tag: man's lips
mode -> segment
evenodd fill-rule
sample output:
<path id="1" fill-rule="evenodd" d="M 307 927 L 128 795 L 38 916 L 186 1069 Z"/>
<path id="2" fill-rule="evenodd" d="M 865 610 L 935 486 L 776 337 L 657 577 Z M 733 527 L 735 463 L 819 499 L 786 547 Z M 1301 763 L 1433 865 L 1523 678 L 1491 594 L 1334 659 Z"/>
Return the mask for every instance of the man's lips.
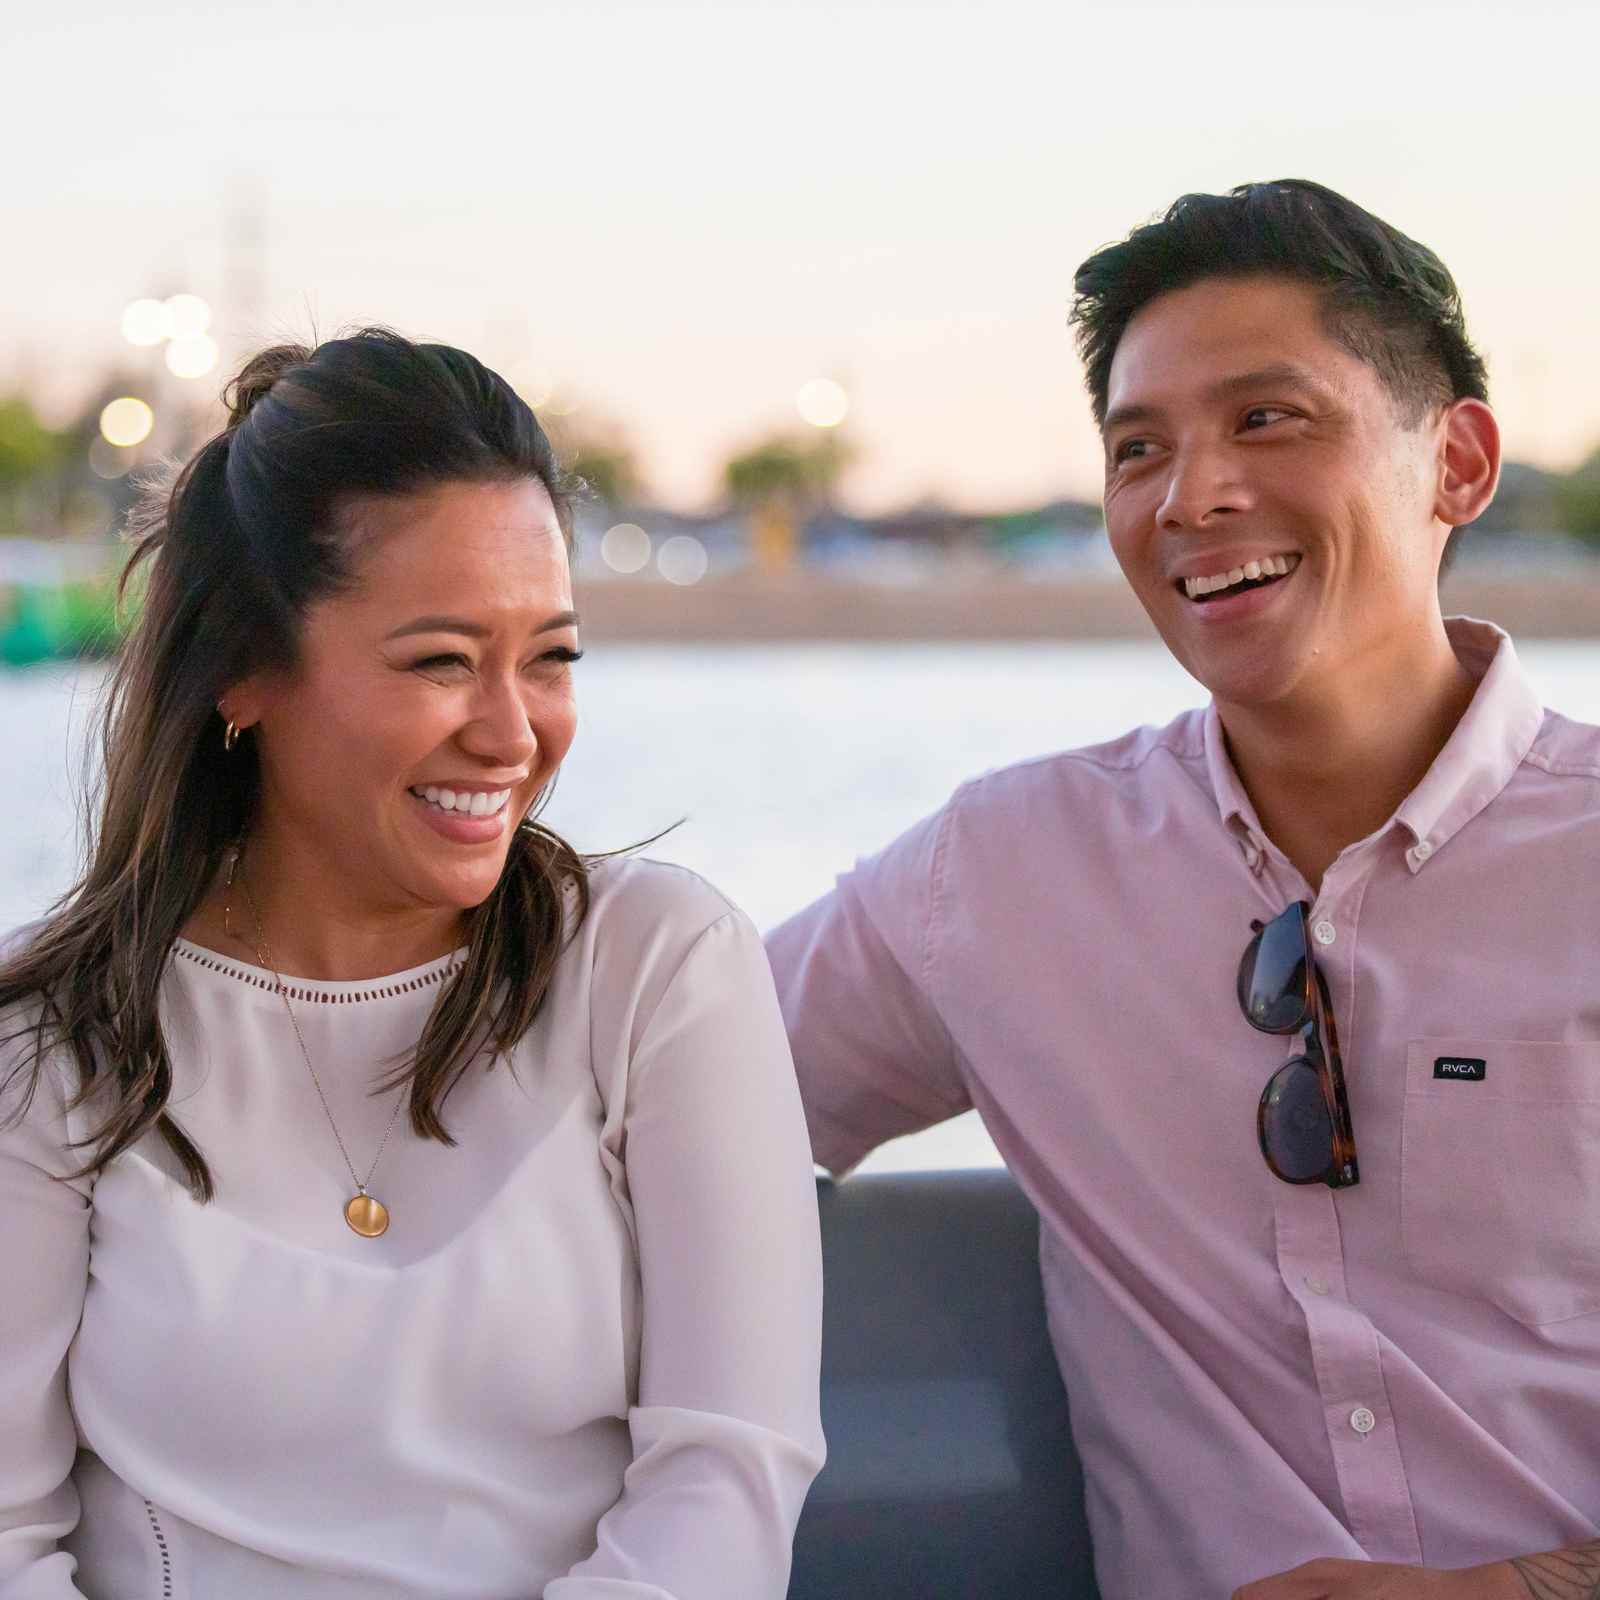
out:
<path id="1" fill-rule="evenodd" d="M 1230 597 L 1279 582 L 1297 569 L 1301 560 L 1299 553 L 1288 551 L 1253 555 L 1221 555 L 1203 558 L 1203 570 L 1176 573 L 1172 580 L 1174 586 L 1189 602 L 1201 605 L 1215 604 L 1220 597 Z"/>

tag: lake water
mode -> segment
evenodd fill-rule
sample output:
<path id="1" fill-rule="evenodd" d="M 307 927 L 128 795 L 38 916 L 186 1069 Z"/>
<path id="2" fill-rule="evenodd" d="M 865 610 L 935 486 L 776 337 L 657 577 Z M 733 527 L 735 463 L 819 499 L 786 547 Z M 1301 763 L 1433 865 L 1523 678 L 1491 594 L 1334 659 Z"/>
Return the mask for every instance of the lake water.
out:
<path id="1" fill-rule="evenodd" d="M 836 873 L 942 803 L 957 784 L 980 771 L 1035 754 L 1110 738 L 1141 722 L 1161 723 L 1205 695 L 1158 647 L 1134 641 L 1071 644 L 612 646 L 592 649 L 578 670 L 581 728 L 547 818 L 581 850 L 605 850 L 637 841 L 684 820 L 648 853 L 695 868 L 742 905 L 761 926 L 770 926 L 826 889 Z M 0 676 L 0 791 L 6 795 L 6 824 L 0 831 L 0 930 L 34 918 L 73 881 L 80 843 L 78 780 L 101 679 L 99 668 L 46 667 Z M 1546 703 L 1582 720 L 1600 723 L 1600 643 L 1531 641 L 1520 652 Z M 982 1129 L 970 1116 L 884 1148 L 869 1165 L 882 1168 L 987 1164 L 997 1159 Z"/>

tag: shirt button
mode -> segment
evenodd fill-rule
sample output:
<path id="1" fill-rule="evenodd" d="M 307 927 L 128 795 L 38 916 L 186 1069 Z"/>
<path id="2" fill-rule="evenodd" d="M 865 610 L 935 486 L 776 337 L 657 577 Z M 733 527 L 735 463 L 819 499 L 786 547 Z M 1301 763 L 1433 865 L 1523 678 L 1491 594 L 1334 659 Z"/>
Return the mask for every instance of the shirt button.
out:
<path id="1" fill-rule="evenodd" d="M 1320 1296 L 1328 1293 L 1329 1287 L 1325 1280 L 1317 1276 L 1308 1276 L 1305 1280 L 1305 1285 L 1310 1292 Z"/>
<path id="2" fill-rule="evenodd" d="M 1414 847 L 1412 853 L 1417 861 L 1425 861 L 1430 858 L 1433 851 L 1432 845 L 1426 840 L 1421 840 Z"/>
<path id="3" fill-rule="evenodd" d="M 1316 941 L 1323 946 L 1330 946 L 1335 942 L 1337 935 L 1336 930 L 1332 922 L 1326 919 L 1321 919 L 1314 925 L 1313 932 Z"/>
<path id="4" fill-rule="evenodd" d="M 1377 1419 L 1372 1411 L 1365 1407 L 1358 1407 L 1351 1412 L 1349 1419 L 1350 1425 L 1354 1431 L 1363 1436 L 1371 1433 L 1375 1427 Z"/>

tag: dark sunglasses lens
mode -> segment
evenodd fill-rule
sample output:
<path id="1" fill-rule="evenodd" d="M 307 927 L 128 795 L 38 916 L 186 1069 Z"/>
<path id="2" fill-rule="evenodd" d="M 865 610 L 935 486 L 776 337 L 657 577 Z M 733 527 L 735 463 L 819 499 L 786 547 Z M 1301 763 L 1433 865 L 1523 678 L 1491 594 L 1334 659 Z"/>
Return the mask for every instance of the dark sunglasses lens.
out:
<path id="1" fill-rule="evenodd" d="M 1269 1031 L 1289 1031 L 1301 1025 L 1306 1020 L 1307 955 L 1302 914 L 1296 905 L 1264 927 L 1247 949 L 1240 965 L 1237 984 L 1240 1005 L 1254 1026 Z"/>
<path id="2" fill-rule="evenodd" d="M 1260 1125 L 1262 1149 L 1278 1173 L 1293 1182 L 1305 1182 L 1323 1177 L 1333 1160 L 1333 1132 L 1330 1114 L 1317 1070 L 1305 1057 L 1295 1057 L 1270 1079 L 1262 1099 Z"/>

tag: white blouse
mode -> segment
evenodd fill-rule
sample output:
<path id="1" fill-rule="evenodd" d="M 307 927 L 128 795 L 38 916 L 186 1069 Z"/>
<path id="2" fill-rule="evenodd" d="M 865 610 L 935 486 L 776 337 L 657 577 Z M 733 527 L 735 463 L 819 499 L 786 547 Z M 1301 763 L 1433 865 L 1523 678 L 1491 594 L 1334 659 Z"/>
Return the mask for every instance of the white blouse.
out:
<path id="1" fill-rule="evenodd" d="M 0 1600 L 446 1600 L 779 1600 L 786 1588 L 793 1528 L 824 1451 L 819 1425 L 820 1263 L 812 1169 L 790 1059 L 761 943 L 746 918 L 692 873 L 648 861 L 608 861 L 593 873 L 593 910 L 560 961 L 544 1009 L 509 1061 L 472 1067 L 443 1105 L 456 1148 L 414 1136 L 403 1111 L 369 1187 L 392 1214 L 382 1238 L 357 1237 L 342 1216 L 352 1186 L 277 993 L 261 971 L 180 941 L 164 981 L 163 1016 L 176 1076 L 169 1108 L 206 1157 L 218 1189 L 212 1204 L 193 1202 L 158 1136 L 147 1137 L 91 1181 L 59 1179 L 82 1159 L 66 1146 L 94 1127 L 93 1109 L 65 1112 L 65 1073 L 47 1072 L 27 1116 L 0 1135 Z M 364 1174 L 389 1124 L 394 1092 L 370 1093 L 385 1065 L 412 1045 L 457 956 L 366 983 L 288 980 L 293 1008 L 355 1168 Z"/>

